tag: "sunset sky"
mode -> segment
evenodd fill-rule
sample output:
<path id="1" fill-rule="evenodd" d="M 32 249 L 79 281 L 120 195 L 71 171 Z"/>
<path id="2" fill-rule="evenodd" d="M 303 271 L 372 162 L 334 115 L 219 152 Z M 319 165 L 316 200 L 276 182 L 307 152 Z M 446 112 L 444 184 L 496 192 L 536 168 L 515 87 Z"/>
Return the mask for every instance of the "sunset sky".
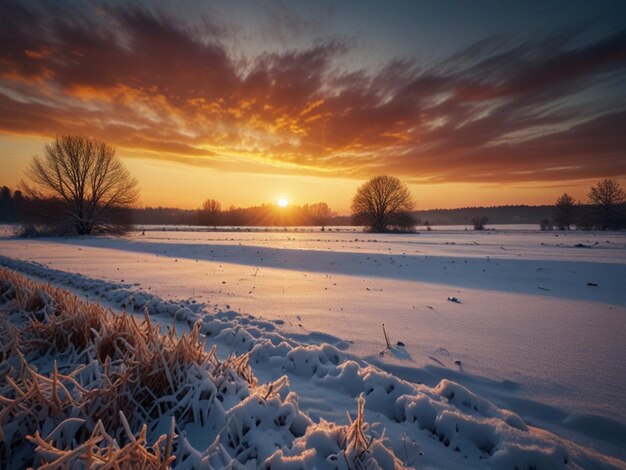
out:
<path id="1" fill-rule="evenodd" d="M 0 185 L 16 187 L 30 158 L 57 134 L 78 133 L 96 137 L 112 144 L 141 185 L 141 204 L 197 208 L 209 196 L 229 205 L 247 206 L 286 198 L 297 204 L 325 201 L 339 213 L 347 213 L 355 188 L 372 175 L 392 174 L 409 184 L 419 209 L 484 205 L 552 203 L 564 190 L 585 201 L 588 188 L 600 178 L 613 177 L 626 183 L 626 1 L 309 1 L 225 1 L 127 2 L 0 1 Z"/>

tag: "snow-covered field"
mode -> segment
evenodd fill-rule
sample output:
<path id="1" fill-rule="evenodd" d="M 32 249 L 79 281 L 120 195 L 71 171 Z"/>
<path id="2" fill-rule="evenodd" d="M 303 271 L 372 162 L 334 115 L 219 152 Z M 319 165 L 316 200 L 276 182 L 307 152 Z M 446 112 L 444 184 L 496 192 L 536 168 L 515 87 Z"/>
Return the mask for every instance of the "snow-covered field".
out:
<path id="1" fill-rule="evenodd" d="M 68 288 L 92 300 L 96 298 L 118 309 L 131 295 L 138 312 L 146 303 L 157 321 L 201 319 L 210 342 L 215 342 L 222 358 L 232 351 L 247 352 L 265 337 L 287 340 L 290 350 L 256 351 L 261 356 L 286 356 L 301 346 L 340 352 L 340 363 L 303 373 L 301 366 L 291 369 L 276 359 L 251 365 L 260 380 L 272 381 L 287 373 L 291 390 L 298 395 L 300 409 L 316 422 L 322 418 L 345 425 L 345 410 L 355 410 L 356 396 L 369 391 L 361 373 L 370 366 L 407 382 L 454 391 L 450 403 L 466 413 L 514 424 L 515 432 L 526 426 L 543 428 L 562 437 L 569 455 L 580 453 L 579 467 L 626 467 L 626 233 L 565 233 L 512 230 L 485 231 L 445 230 L 406 235 L 375 235 L 346 230 L 329 232 L 210 232 L 145 230 L 123 238 L 24 239 L 0 238 L 0 265 Z M 480 458 L 458 451 L 394 415 L 400 405 L 371 397 L 366 402 L 366 418 L 385 428 L 389 445 L 406 464 L 438 468 L 503 466 L 515 461 L 515 452 L 508 448 L 506 459 Z M 494 445 L 506 441 L 507 433 L 494 423 Z M 384 353 L 383 322 L 394 348 Z M 530 461 L 527 453 L 519 452 L 520 469 Z M 424 413 L 414 401 L 402 409 Z M 475 394 L 464 400 L 458 383 Z M 593 456 L 595 452 L 619 459 L 611 462 Z M 518 415 L 524 423 L 507 418 L 509 411 Z M 464 410 L 464 404 L 478 402 L 475 410 Z M 344 365 L 355 359 L 355 369 Z M 459 439 L 473 441 L 461 432 Z"/>

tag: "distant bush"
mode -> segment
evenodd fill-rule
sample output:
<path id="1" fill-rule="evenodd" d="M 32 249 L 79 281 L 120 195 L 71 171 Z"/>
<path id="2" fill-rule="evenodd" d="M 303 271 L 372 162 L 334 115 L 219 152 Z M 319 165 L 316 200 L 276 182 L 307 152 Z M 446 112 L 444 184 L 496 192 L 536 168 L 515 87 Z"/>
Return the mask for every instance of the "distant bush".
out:
<path id="1" fill-rule="evenodd" d="M 488 218 L 484 216 L 478 216 L 473 218 L 472 218 L 470 222 L 471 222 L 474 228 L 474 230 L 484 230 L 485 226 L 488 222 Z"/>
<path id="2" fill-rule="evenodd" d="M 540 230 L 542 231 L 546 231 L 553 230 L 553 225 L 550 219 L 542 219 L 540 222 Z"/>

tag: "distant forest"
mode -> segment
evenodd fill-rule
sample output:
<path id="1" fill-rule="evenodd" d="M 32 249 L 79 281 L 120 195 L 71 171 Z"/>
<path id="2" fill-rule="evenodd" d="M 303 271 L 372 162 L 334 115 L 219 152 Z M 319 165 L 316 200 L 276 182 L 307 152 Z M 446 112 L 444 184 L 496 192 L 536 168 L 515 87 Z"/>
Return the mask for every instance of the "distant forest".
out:
<path id="1" fill-rule="evenodd" d="M 331 212 L 323 217 L 310 215 L 315 205 L 296 206 L 280 209 L 273 205 L 268 204 L 259 206 L 244 208 L 231 207 L 221 211 L 220 226 L 341 226 L 352 225 L 350 217 L 337 215 Z M 519 205 L 517 206 L 483 207 L 450 209 L 433 209 L 412 212 L 420 225 L 471 225 L 471 218 L 482 216 L 489 218 L 489 224 L 539 224 L 541 220 L 551 217 L 554 206 L 533 206 Z M 129 214 L 133 223 L 141 225 L 204 225 L 200 219 L 198 210 L 161 207 L 133 208 Z M 28 202 L 19 191 L 12 191 L 4 186 L 0 192 L 0 223 L 23 223 L 23 212 L 27 211 Z"/>
<path id="2" fill-rule="evenodd" d="M 533 224 L 539 226 L 540 221 L 550 217 L 554 210 L 554 206 L 532 206 L 520 205 L 516 206 L 482 207 L 451 209 L 435 209 L 412 212 L 420 225 L 471 225 L 471 219 L 477 216 L 486 216 L 489 220 L 489 224 Z M 269 207 L 266 215 L 258 218 L 259 213 L 263 213 L 263 205 L 255 208 L 239 209 L 232 209 L 224 211 L 224 219 L 222 225 L 231 226 L 246 226 L 259 225 L 270 226 L 293 225 L 310 225 L 343 226 L 352 225 L 350 217 L 337 215 L 329 217 L 326 224 L 309 223 L 305 220 L 294 220 L 290 223 L 285 224 L 286 220 L 280 220 L 280 217 L 272 217 Z M 202 225 L 198 222 L 197 211 L 173 208 L 159 208 L 140 208 L 132 211 L 132 216 L 134 223 L 144 225 L 152 224 L 163 225 Z M 246 216 L 256 212 L 259 223 L 255 223 Z"/>
<path id="3" fill-rule="evenodd" d="M 488 224 L 534 224 L 539 225 L 540 221 L 551 218 L 554 209 L 553 205 L 530 206 L 526 205 L 511 205 L 507 206 L 485 207 L 472 207 L 453 209 L 436 209 L 417 211 L 413 213 L 415 217 L 421 220 L 421 224 L 440 225 L 471 225 L 471 220 L 476 217 L 488 217 Z"/>
<path id="4" fill-rule="evenodd" d="M 302 206 L 292 205 L 286 208 L 278 208 L 274 203 L 244 208 L 233 207 L 219 210 L 219 219 L 214 223 L 203 219 L 201 210 L 158 207 L 133 208 L 126 215 L 132 223 L 139 225 L 243 226 L 346 226 L 353 225 L 350 216 L 335 214 L 324 202 Z M 412 212 L 419 226 L 472 225 L 472 220 L 479 217 L 488 219 L 487 226 L 495 224 L 529 224 L 537 226 L 555 217 L 555 205 L 530 206 L 526 205 L 510 205 L 491 207 L 472 207 L 452 209 L 439 209 L 421 210 Z M 0 223 L 25 223 L 32 203 L 19 191 L 12 191 L 6 187 L 0 189 Z M 591 205 L 579 205 L 577 210 L 580 214 L 592 209 Z"/>

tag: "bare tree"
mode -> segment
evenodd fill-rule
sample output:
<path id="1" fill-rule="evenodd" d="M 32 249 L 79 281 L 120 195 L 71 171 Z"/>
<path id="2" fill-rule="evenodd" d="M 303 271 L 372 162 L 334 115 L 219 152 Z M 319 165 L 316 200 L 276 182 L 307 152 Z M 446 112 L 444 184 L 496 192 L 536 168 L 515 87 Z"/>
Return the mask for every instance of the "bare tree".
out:
<path id="1" fill-rule="evenodd" d="M 45 145 L 43 156 L 35 156 L 26 172 L 31 184 L 24 184 L 26 196 L 32 201 L 41 201 L 41 207 L 49 208 L 39 220 L 54 231 L 84 235 L 100 232 L 119 232 L 128 228 L 128 211 L 138 200 L 138 184 L 115 154 L 115 149 L 102 141 L 82 136 L 68 135 L 55 138 L 54 142 Z"/>
<path id="2" fill-rule="evenodd" d="M 315 203 L 305 208 L 307 213 L 308 222 L 317 225 L 323 226 L 327 225 L 329 221 L 335 214 L 330 208 L 327 203 L 323 202 L 318 202 L 320 203 Z"/>
<path id="3" fill-rule="evenodd" d="M 564 192 L 556 201 L 554 209 L 554 222 L 559 230 L 570 230 L 570 226 L 574 224 L 576 217 L 576 209 L 577 209 L 575 201 L 571 196 Z"/>
<path id="4" fill-rule="evenodd" d="M 407 230 L 413 227 L 415 223 L 410 213 L 415 205 L 408 187 L 397 178 L 392 176 L 379 176 L 371 179 L 359 187 L 352 201 L 352 216 L 354 224 L 367 226 L 374 232 L 384 232 L 392 228 Z"/>
<path id="5" fill-rule="evenodd" d="M 199 223 L 206 226 L 212 226 L 215 228 L 220 223 L 221 215 L 221 204 L 219 201 L 211 199 L 207 199 L 203 204 L 201 208 L 198 212 Z"/>
<path id="6" fill-rule="evenodd" d="M 617 181 L 612 179 L 604 179 L 592 187 L 588 196 L 591 202 L 599 209 L 601 217 L 601 228 L 604 230 L 619 228 L 620 224 L 620 210 L 624 207 L 620 207 L 626 200 L 626 195 Z"/>

